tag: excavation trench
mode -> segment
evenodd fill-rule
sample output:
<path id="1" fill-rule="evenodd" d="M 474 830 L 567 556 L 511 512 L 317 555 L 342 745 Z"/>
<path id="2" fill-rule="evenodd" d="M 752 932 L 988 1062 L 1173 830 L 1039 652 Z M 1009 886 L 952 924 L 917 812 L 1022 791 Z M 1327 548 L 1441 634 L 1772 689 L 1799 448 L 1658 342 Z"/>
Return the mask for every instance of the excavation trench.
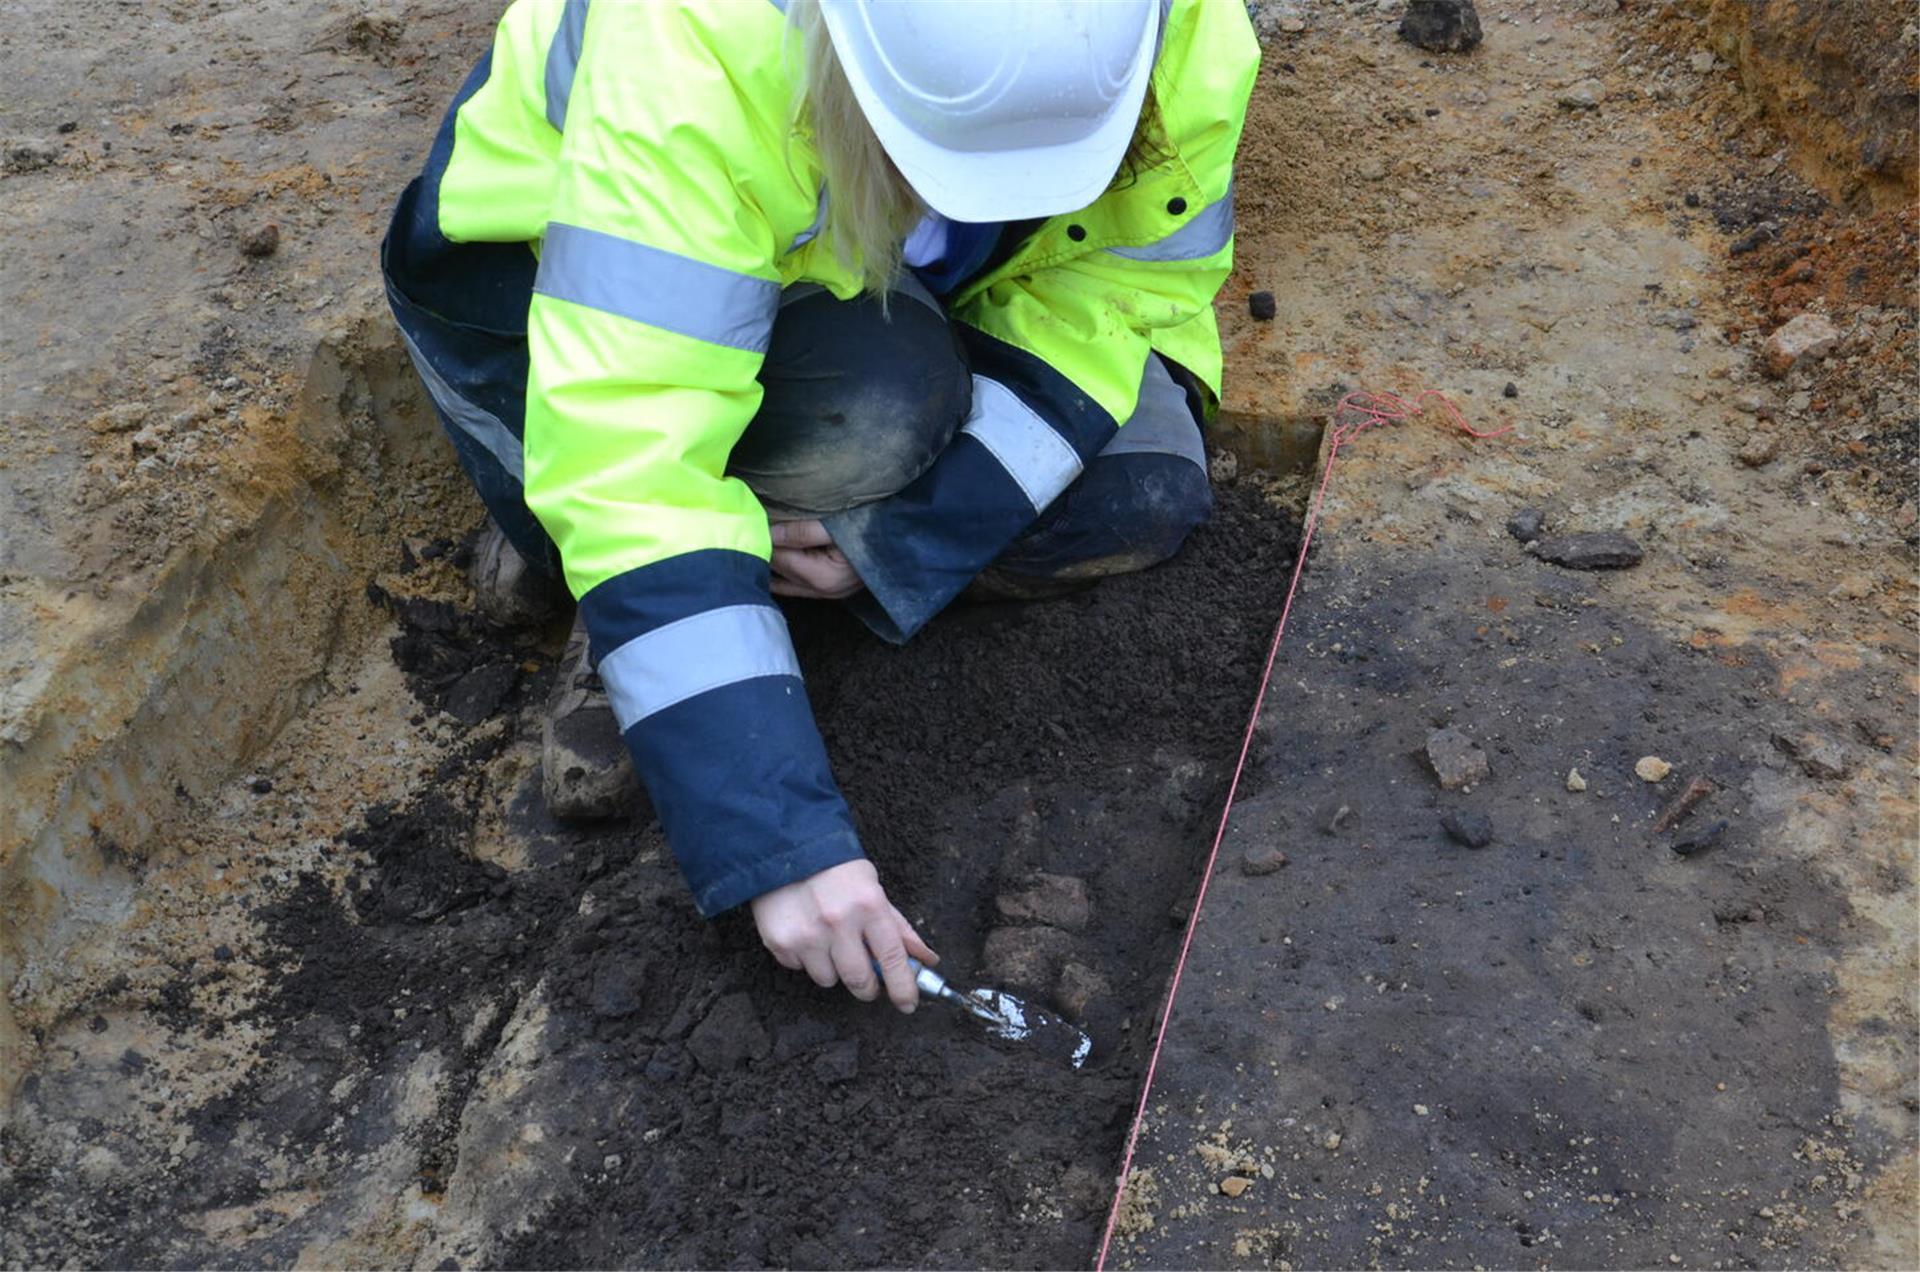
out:
<path id="1" fill-rule="evenodd" d="M 286 1262 L 321 1251 L 349 1261 L 597 1265 L 1071 1265 L 1090 1259 L 1174 948 L 1225 791 L 1291 561 L 1302 481 L 1255 465 L 1312 456 L 1297 422 L 1287 442 L 1249 449 L 1245 420 L 1219 431 L 1246 459 L 1215 459 L 1217 511 L 1176 562 L 1050 603 L 960 605 L 902 650 L 880 644 L 837 607 L 794 603 L 788 614 L 821 727 L 870 855 L 956 980 L 996 979 L 1083 1022 L 1095 1038 L 1095 1059 L 1080 1073 L 1024 1052 L 931 1007 L 910 1019 L 817 988 L 768 960 L 743 916 L 699 919 L 650 817 L 581 831 L 550 822 L 538 799 L 539 708 L 552 677 L 557 633 L 509 634 L 479 620 L 458 583 L 459 543 L 408 510 L 379 570 L 342 580 L 339 603 L 393 622 L 363 665 L 342 667 L 318 715 L 402 676 L 418 707 L 390 717 L 393 733 L 432 732 L 432 763 L 330 828 L 298 785 L 340 753 L 404 748 L 378 731 L 302 730 L 265 761 L 280 784 L 257 812 L 236 795 L 174 841 L 238 843 L 283 865 L 225 915 L 233 941 L 167 961 L 160 979 L 97 982 L 46 1020 L 49 1060 L 21 1086 L 6 1144 L 13 1169 L 41 1173 L 0 1205 L 21 1259 L 62 1250 L 94 1262 Z M 161 1081 L 166 1111 L 102 1117 L 91 1095 L 115 1073 L 139 1088 L 154 1050 L 184 1053 L 242 1033 L 251 1040 L 232 1074 L 196 1101 Z M 70 1160 L 83 1126 L 113 1158 L 104 1189 Z M 441 510 L 470 531 L 472 505 L 449 497 Z M 183 876 L 225 891 L 210 863 Z"/>

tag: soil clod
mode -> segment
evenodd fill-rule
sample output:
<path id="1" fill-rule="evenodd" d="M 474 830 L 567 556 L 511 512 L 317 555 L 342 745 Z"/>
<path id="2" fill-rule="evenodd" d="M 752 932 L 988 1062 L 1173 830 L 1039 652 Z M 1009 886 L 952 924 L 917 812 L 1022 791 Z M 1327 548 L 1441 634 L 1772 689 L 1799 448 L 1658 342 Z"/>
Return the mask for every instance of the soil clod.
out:
<path id="1" fill-rule="evenodd" d="M 1248 876 L 1264 876 L 1277 872 L 1290 862 L 1286 853 L 1270 845 L 1250 847 L 1241 856 L 1241 871 Z"/>
<path id="2" fill-rule="evenodd" d="M 1629 568 L 1640 563 L 1644 555 L 1642 547 L 1627 535 L 1614 531 L 1553 536 L 1534 542 L 1528 550 L 1541 560 L 1572 570 L 1591 571 Z"/>
<path id="3" fill-rule="evenodd" d="M 1473 0 L 1409 0 L 1407 11 L 1397 29 L 1400 39 L 1430 52 L 1468 52 L 1482 43 L 1483 31 Z"/>
<path id="4" fill-rule="evenodd" d="M 1473 810 L 1458 809 L 1449 811 L 1441 817 L 1442 827 L 1450 838 L 1467 847 L 1476 849 L 1485 847 L 1493 841 L 1494 829 L 1490 818 L 1486 814 Z"/>
<path id="5" fill-rule="evenodd" d="M 1490 776 L 1490 766 L 1484 751 L 1458 729 L 1448 727 L 1434 732 L 1427 740 L 1425 754 L 1443 790 L 1459 790 Z"/>

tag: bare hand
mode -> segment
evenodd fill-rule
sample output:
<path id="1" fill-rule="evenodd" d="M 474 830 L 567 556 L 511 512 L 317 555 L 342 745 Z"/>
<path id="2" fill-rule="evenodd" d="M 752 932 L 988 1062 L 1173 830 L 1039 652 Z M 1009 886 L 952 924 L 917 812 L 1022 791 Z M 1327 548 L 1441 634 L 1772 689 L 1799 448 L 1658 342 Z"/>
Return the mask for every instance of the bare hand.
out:
<path id="1" fill-rule="evenodd" d="M 836 547 L 822 522 L 816 519 L 774 522 L 770 525 L 773 547 L 771 558 L 772 572 L 771 587 L 774 594 L 808 599 L 839 600 L 857 593 L 864 585 L 848 558 Z"/>
<path id="2" fill-rule="evenodd" d="M 782 967 L 805 971 L 822 988 L 841 983 L 859 1000 L 875 1000 L 883 982 L 889 999 L 901 1012 L 914 1012 L 920 998 L 908 955 L 935 966 L 939 959 L 887 898 L 871 862 L 863 859 L 847 862 L 759 896 L 750 905 L 762 941 Z"/>

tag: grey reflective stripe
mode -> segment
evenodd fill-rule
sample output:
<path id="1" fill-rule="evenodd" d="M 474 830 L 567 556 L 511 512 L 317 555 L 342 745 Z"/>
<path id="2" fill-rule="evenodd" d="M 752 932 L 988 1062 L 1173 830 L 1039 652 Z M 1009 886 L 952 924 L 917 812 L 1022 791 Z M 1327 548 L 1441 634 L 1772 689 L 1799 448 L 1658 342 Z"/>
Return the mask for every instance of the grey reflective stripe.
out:
<path id="1" fill-rule="evenodd" d="M 795 251 L 814 239 L 822 231 L 828 208 L 828 193 L 824 183 L 818 194 L 816 216 L 810 226 L 795 236 L 789 245 L 787 252 Z"/>
<path id="2" fill-rule="evenodd" d="M 1037 514 L 1046 508 L 1083 469 L 1075 448 L 1005 386 L 984 376 L 974 375 L 972 410 L 961 431 L 983 444 L 1021 489 Z"/>
<path id="3" fill-rule="evenodd" d="M 566 0 L 560 23 L 550 44 L 544 74 L 547 120 L 555 130 L 563 130 L 569 101 L 582 50 L 589 0 Z"/>
<path id="4" fill-rule="evenodd" d="M 1130 454 L 1161 454 L 1183 458 L 1206 470 L 1207 460 L 1199 428 L 1188 405 L 1186 394 L 1172 379 L 1159 357 L 1149 353 L 1139 392 L 1136 410 L 1102 450 L 1097 458 Z"/>
<path id="5" fill-rule="evenodd" d="M 524 459 L 523 444 L 498 417 L 459 395 L 425 356 L 402 326 L 401 335 L 412 362 L 435 403 L 453 424 L 483 447 L 517 483 L 524 483 Z"/>
<path id="6" fill-rule="evenodd" d="M 764 354 L 782 289 L 777 282 L 742 274 L 632 240 L 554 221 L 548 225 L 534 288 L 539 294 L 592 308 L 712 343 Z"/>
<path id="7" fill-rule="evenodd" d="M 1228 244 L 1234 231 L 1233 189 L 1231 184 L 1223 197 L 1194 214 L 1185 224 L 1168 236 L 1152 243 L 1134 247 L 1117 247 L 1106 249 L 1113 254 L 1132 259 L 1159 262 L 1203 259 L 1212 256 Z"/>
<path id="8" fill-rule="evenodd" d="M 597 669 L 622 732 L 648 716 L 709 691 L 738 682 L 769 676 L 800 676 L 800 669 L 782 613 L 770 605 L 748 604 L 705 611 L 655 629 L 621 645 L 601 660 Z"/>

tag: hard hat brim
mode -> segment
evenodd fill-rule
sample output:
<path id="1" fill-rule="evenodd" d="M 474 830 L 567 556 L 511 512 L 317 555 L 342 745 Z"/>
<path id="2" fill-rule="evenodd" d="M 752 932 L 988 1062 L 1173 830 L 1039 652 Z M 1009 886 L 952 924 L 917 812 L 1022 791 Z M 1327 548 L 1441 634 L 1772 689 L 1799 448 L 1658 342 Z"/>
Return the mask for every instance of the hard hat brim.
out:
<path id="1" fill-rule="evenodd" d="M 842 59 L 854 96 L 890 159 L 928 207 L 953 221 L 996 222 L 1049 217 L 1089 206 L 1111 183 L 1134 134 L 1151 77 L 1160 33 L 1161 6 L 1153 5 L 1143 27 L 1142 40 L 1130 78 L 1105 119 L 1090 135 L 1067 144 L 998 151 L 958 151 L 932 142 L 885 105 L 856 66 Z M 822 7 L 830 33 L 838 39 L 837 15 L 831 5 Z"/>

